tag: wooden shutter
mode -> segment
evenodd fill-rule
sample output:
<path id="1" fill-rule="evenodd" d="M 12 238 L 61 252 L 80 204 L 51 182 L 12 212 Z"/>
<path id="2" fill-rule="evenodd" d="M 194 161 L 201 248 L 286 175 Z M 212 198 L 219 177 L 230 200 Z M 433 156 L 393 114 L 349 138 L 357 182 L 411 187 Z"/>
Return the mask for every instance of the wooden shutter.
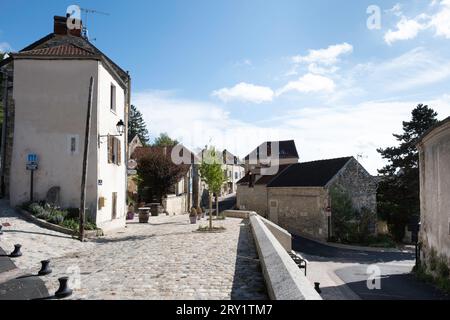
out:
<path id="1" fill-rule="evenodd" d="M 117 165 L 121 166 L 121 143 L 120 139 L 117 138 Z"/>
<path id="2" fill-rule="evenodd" d="M 108 136 L 107 145 L 108 159 L 108 163 L 113 163 L 113 151 L 114 153 L 113 146 L 113 138 L 115 137 Z"/>

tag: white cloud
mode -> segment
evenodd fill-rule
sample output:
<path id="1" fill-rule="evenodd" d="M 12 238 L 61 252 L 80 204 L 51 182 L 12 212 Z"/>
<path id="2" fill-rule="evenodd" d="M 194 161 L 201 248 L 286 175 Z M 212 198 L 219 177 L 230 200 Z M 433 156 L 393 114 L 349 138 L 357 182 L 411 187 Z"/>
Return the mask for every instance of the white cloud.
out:
<path id="1" fill-rule="evenodd" d="M 442 7 L 440 11 L 435 15 L 431 18 L 430 25 L 431 26 L 435 28 L 435 35 L 438 36 L 442 36 L 446 38 L 446 39 L 450 39 L 450 0 L 445 0 L 440 2 Z"/>
<path id="2" fill-rule="evenodd" d="M 387 32 L 384 37 L 386 43 L 390 45 L 397 41 L 414 39 L 418 34 L 422 30 L 426 28 L 426 25 L 422 24 L 414 19 L 407 19 L 406 17 L 402 17 L 400 21 L 397 23 L 396 30 L 394 31 L 390 29 Z"/>
<path id="3" fill-rule="evenodd" d="M 273 90 L 269 87 L 259 86 L 243 82 L 242 82 L 231 88 L 224 88 L 217 90 L 212 93 L 212 97 L 213 96 L 217 97 L 224 102 L 237 101 L 251 102 L 259 104 L 265 102 L 269 102 L 273 100 L 274 94 Z"/>
<path id="4" fill-rule="evenodd" d="M 333 92 L 335 88 L 335 84 L 333 80 L 327 77 L 310 73 L 308 73 L 297 80 L 291 81 L 275 93 L 279 96 L 287 92 L 294 91 L 304 93 L 315 93 L 319 92 L 328 93 Z"/>
<path id="5" fill-rule="evenodd" d="M 307 64 L 316 63 L 326 65 L 331 65 L 335 64 L 339 61 L 339 57 L 343 55 L 348 54 L 353 52 L 353 46 L 347 43 L 341 43 L 343 44 L 332 45 L 325 49 L 313 50 L 309 50 L 308 55 L 304 56 L 300 56 L 300 55 L 292 57 L 292 61 L 297 64 L 302 63 L 309 63 Z"/>
<path id="6" fill-rule="evenodd" d="M 13 51 L 13 50 L 9 43 L 5 42 L 0 42 L 0 52 L 9 52 Z"/>
<path id="7" fill-rule="evenodd" d="M 182 99 L 165 92 L 148 91 L 133 94 L 133 102 L 143 114 L 153 138 L 162 132 L 166 132 L 193 150 L 208 144 L 212 144 L 221 149 L 226 148 L 242 158 L 263 141 L 295 139 L 301 161 L 305 161 L 363 154 L 368 157 L 361 160 L 364 166 L 373 174 L 384 165 L 384 161 L 376 151 L 377 148 L 390 146 L 398 144 L 391 133 L 400 133 L 402 129 L 402 121 L 410 119 L 412 109 L 419 103 L 425 103 L 437 111 L 442 119 L 448 116 L 450 108 L 450 95 L 443 96 L 427 101 L 369 101 L 349 107 L 343 106 L 319 106 L 284 112 L 284 117 L 267 119 L 264 123 L 247 122 L 234 119 L 230 114 L 220 107 L 212 103 Z"/>
<path id="8" fill-rule="evenodd" d="M 422 13 L 414 18 L 408 18 L 400 11 L 400 7 L 389 10 L 401 18 L 397 24 L 395 30 L 388 29 L 384 37 L 385 41 L 390 45 L 397 41 L 404 40 L 410 40 L 416 38 L 419 33 L 424 30 L 433 30 L 436 37 L 443 37 L 450 40 L 450 0 L 433 0 L 429 8 L 433 9 L 431 13 Z"/>

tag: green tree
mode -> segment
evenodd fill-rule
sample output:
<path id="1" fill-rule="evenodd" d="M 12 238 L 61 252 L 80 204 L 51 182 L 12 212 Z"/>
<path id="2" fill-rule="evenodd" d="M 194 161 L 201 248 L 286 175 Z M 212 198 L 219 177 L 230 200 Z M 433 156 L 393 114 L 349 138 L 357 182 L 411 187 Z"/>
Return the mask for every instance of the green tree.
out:
<path id="1" fill-rule="evenodd" d="M 0 141 L 1 139 L 2 130 L 4 113 L 3 110 L 3 92 L 4 94 L 3 85 L 3 74 L 0 73 Z M 0 61 L 2 61 L 4 57 L 4 53 L 2 52 L 0 52 Z"/>
<path id="2" fill-rule="evenodd" d="M 387 165 L 378 171 L 381 176 L 377 197 L 378 203 L 378 211 L 381 218 L 385 219 L 390 227 L 390 231 L 397 241 L 401 241 L 404 236 L 405 227 L 412 216 L 420 214 L 419 183 L 419 159 L 418 152 L 416 148 L 416 141 L 423 133 L 438 122 L 437 118 L 437 113 L 426 105 L 420 104 L 412 111 L 412 119 L 407 122 L 403 122 L 403 134 L 394 134 L 394 136 L 399 142 L 399 146 L 377 149 L 382 157 L 388 161 Z"/>
<path id="3" fill-rule="evenodd" d="M 182 166 L 175 165 L 169 157 L 159 152 L 152 152 L 139 160 L 139 163 L 137 168 L 139 189 L 141 192 L 141 196 L 152 202 L 155 198 L 160 204 L 163 198 L 169 193 L 174 184 L 178 182 L 181 179 L 183 170 Z"/>
<path id="4" fill-rule="evenodd" d="M 354 208 L 350 197 L 347 192 L 340 187 L 334 185 L 330 191 L 331 200 L 332 220 L 332 225 L 333 235 L 337 241 L 342 242 L 348 242 L 353 236 L 357 231 L 355 227 L 356 225 L 357 212 Z"/>
<path id="5" fill-rule="evenodd" d="M 212 199 L 213 193 L 219 194 L 223 185 L 226 181 L 226 178 L 222 169 L 222 165 L 223 161 L 221 153 L 216 151 L 214 147 L 210 147 L 205 150 L 202 161 L 199 167 L 199 171 L 201 179 L 207 184 L 207 187 L 209 199 L 209 207 L 210 211 L 209 220 L 209 228 L 212 229 L 213 228 L 212 221 Z M 216 214 L 218 217 L 218 204 L 216 201 Z"/>
<path id="6" fill-rule="evenodd" d="M 161 133 L 159 137 L 156 138 L 154 143 L 153 146 L 156 147 L 171 147 L 175 146 L 180 143 L 176 140 L 172 140 L 167 133 Z"/>
<path id="7" fill-rule="evenodd" d="M 149 141 L 149 136 L 146 124 L 140 111 L 133 105 L 131 105 L 131 108 L 129 113 L 128 126 L 128 139 L 129 143 L 137 134 L 139 138 L 144 145 L 147 145 Z"/>

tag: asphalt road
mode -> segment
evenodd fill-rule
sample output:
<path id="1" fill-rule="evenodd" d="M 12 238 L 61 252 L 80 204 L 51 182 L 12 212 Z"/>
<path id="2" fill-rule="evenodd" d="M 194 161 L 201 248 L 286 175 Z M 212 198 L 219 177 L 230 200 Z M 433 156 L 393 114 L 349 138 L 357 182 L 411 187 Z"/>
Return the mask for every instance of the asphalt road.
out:
<path id="1" fill-rule="evenodd" d="M 450 297 L 432 286 L 419 281 L 410 273 L 415 263 L 414 252 L 375 252 L 369 251 L 344 249 L 332 247 L 297 236 L 293 236 L 293 249 L 301 253 L 304 257 L 310 261 L 327 264 L 331 262 L 343 264 L 341 268 L 330 270 L 332 272 L 343 281 L 348 288 L 360 298 L 364 300 L 450 300 Z M 379 277 L 373 277 L 379 279 L 379 289 L 369 289 L 368 284 L 368 279 L 370 274 L 375 275 L 374 270 L 380 272 Z M 376 284 L 375 280 L 370 282 L 370 284 Z M 374 268 L 372 271 L 368 267 Z"/>

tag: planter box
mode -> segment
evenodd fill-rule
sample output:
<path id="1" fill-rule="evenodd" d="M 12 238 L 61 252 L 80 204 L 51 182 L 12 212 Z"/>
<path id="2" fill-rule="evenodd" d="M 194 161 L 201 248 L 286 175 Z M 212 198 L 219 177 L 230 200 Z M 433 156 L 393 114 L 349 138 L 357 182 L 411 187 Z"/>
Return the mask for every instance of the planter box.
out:
<path id="1" fill-rule="evenodd" d="M 77 236 L 78 233 L 70 229 L 57 225 L 51 223 L 44 220 L 38 218 L 34 216 L 30 213 L 29 212 L 22 209 L 18 209 L 19 213 L 28 221 L 33 223 L 43 228 L 61 233 L 73 236 Z M 100 228 L 96 230 L 85 230 L 85 237 L 88 238 L 93 238 L 101 236 L 103 236 L 103 232 Z"/>

